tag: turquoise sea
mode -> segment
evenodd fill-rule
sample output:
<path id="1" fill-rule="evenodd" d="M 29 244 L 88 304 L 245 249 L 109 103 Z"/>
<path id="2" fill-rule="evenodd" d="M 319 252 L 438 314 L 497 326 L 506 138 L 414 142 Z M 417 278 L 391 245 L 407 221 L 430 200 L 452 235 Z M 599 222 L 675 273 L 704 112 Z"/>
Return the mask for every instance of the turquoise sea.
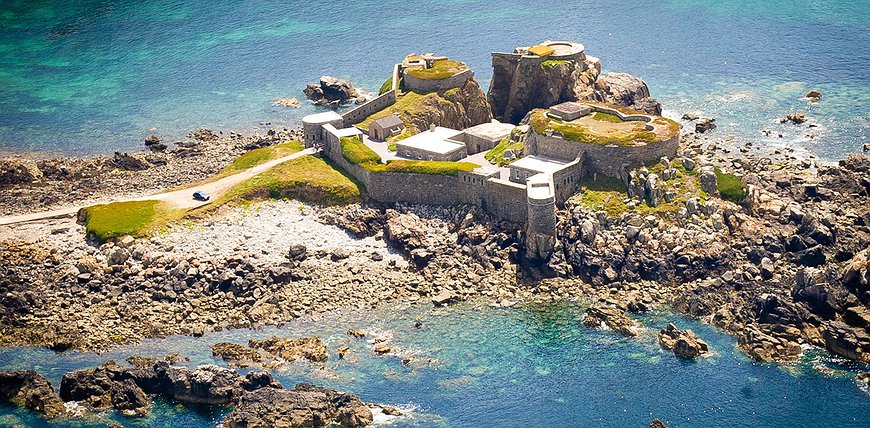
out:
<path id="1" fill-rule="evenodd" d="M 644 77 L 671 117 L 690 111 L 718 118 L 720 135 L 733 135 L 735 144 L 751 141 L 757 146 L 806 148 L 831 161 L 870 143 L 870 4 L 866 1 L 806 0 L 601 0 L 517 2 L 486 0 L 359 1 L 185 0 L 124 1 L 120 0 L 3 0 L 0 4 L 0 151 L 43 151 L 84 154 L 137 149 L 150 128 L 173 141 L 196 127 L 254 132 L 262 122 L 277 126 L 297 124 L 300 117 L 315 110 L 312 105 L 296 110 L 272 106 L 273 100 L 289 96 L 304 99 L 301 89 L 324 73 L 349 78 L 365 89 L 376 90 L 389 74 L 391 65 L 410 52 L 438 51 L 469 63 L 486 89 L 491 76 L 490 52 L 555 38 L 584 42 L 589 54 L 602 58 L 605 70 L 629 72 Z M 776 119 L 804 109 L 818 128 L 781 126 Z M 823 101 L 811 106 L 801 97 L 811 87 L 823 90 Z M 774 129 L 774 137 L 763 137 L 762 129 Z"/>
<path id="2" fill-rule="evenodd" d="M 241 330 L 212 333 L 201 338 L 179 337 L 148 341 L 102 354 L 67 352 L 60 355 L 44 349 L 13 349 L 0 352 L 0 369 L 35 368 L 58 384 L 63 373 L 80 367 L 93 367 L 109 359 L 120 361 L 131 355 L 163 355 L 175 352 L 192 357 L 189 365 L 224 362 L 211 356 L 210 345 L 223 340 L 238 343 L 275 334 L 293 337 L 320 335 L 331 353 L 325 370 L 302 363 L 274 373 L 287 386 L 303 380 L 355 392 L 365 401 L 394 405 L 406 411 L 408 416 L 392 421 L 387 427 L 646 427 L 653 418 L 660 418 L 672 428 L 691 427 L 866 427 L 870 417 L 870 395 L 858 388 L 853 379 L 856 370 L 868 367 L 848 364 L 812 349 L 801 363 L 787 366 L 753 363 L 735 349 L 735 340 L 705 325 L 663 311 L 638 318 L 648 327 L 637 339 L 622 338 L 610 331 L 594 331 L 581 326 L 582 308 L 570 303 L 532 303 L 509 309 L 497 309 L 478 302 L 468 302 L 445 309 L 432 309 L 430 304 L 399 308 L 389 307 L 365 313 L 338 314 L 257 331 Z M 104 415 L 129 427 L 215 427 L 230 409 L 183 406 L 161 400 L 147 419 L 126 419 L 111 413 Z M 655 332 L 670 322 L 691 328 L 710 344 L 713 356 L 692 362 L 679 358 L 657 346 Z M 371 344 L 345 335 L 347 328 L 362 328 L 372 335 L 388 336 L 389 345 L 414 361 L 404 366 L 399 356 L 374 356 Z M 51 425 L 26 411 L 0 406 L 0 427 L 20 423 L 26 426 L 69 426 L 68 422 Z M 337 358 L 336 349 L 347 344 L 354 350 L 346 361 Z M 102 421 L 71 426 L 106 426 Z M 422 319 L 422 329 L 413 325 Z"/>

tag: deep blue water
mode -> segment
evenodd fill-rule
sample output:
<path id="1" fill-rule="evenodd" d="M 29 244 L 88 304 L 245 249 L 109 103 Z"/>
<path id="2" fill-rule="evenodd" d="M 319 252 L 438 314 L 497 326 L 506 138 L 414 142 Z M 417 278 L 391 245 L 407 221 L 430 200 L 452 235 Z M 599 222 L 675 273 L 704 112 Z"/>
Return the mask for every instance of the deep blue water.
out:
<path id="1" fill-rule="evenodd" d="M 355 392 L 365 401 L 395 405 L 409 412 L 409 416 L 392 422 L 394 427 L 645 427 L 654 417 L 666 421 L 670 427 L 866 427 L 870 417 L 870 396 L 852 381 L 856 370 L 868 367 L 846 365 L 818 351 L 808 351 L 809 356 L 797 364 L 787 366 L 753 363 L 735 349 L 733 339 L 705 325 L 667 313 L 651 314 L 640 319 L 649 327 L 636 339 L 620 338 L 611 332 L 590 330 L 579 325 L 583 309 L 573 304 L 527 304 L 511 309 L 496 309 L 477 303 L 466 303 L 442 311 L 427 305 L 404 308 L 386 308 L 365 313 L 334 315 L 259 331 L 239 330 L 209 334 L 202 338 L 174 337 L 125 347 L 103 355 L 70 352 L 59 355 L 44 349 L 8 349 L 0 352 L 0 369 L 35 368 L 57 383 L 65 371 L 94 366 L 109 359 L 122 360 L 132 354 L 160 356 L 175 351 L 193 358 L 189 364 L 224 363 L 211 357 L 209 346 L 222 340 L 245 344 L 248 339 L 276 334 L 290 336 L 321 335 L 331 354 L 324 371 L 303 363 L 275 374 L 286 386 L 304 380 Z M 159 401 L 149 418 L 137 420 L 106 413 L 127 426 L 212 427 L 219 423 L 229 410 L 220 408 L 194 408 Z M 714 355 L 694 362 L 680 359 L 656 345 L 655 331 L 669 322 L 693 329 L 708 342 Z M 366 341 L 350 340 L 344 330 L 356 327 L 392 337 L 391 345 L 414 355 L 418 362 L 434 359 L 435 363 L 403 365 L 398 357 L 376 357 Z M 28 413 L 9 407 L 0 407 L 0 425 L 53 426 Z M 337 359 L 335 351 L 345 343 L 355 350 L 360 361 L 353 363 Z M 423 329 L 413 327 L 416 319 L 423 319 Z M 80 426 L 101 426 L 96 422 Z"/>
<path id="2" fill-rule="evenodd" d="M 491 76 L 489 52 L 550 39 L 569 39 L 585 43 L 589 54 L 602 58 L 605 70 L 630 72 L 645 78 L 672 118 L 689 110 L 718 118 L 720 135 L 734 135 L 736 145 L 749 140 L 766 147 L 785 146 L 808 149 L 830 160 L 858 150 L 870 139 L 870 4 L 866 1 L 802 0 L 705 0 L 565 1 L 509 2 L 490 0 L 359 1 L 191 0 L 120 1 L 98 0 L 59 1 L 3 0 L 0 4 L 0 151 L 50 151 L 81 154 L 138 148 L 150 128 L 172 140 L 199 126 L 252 133 L 263 120 L 277 126 L 295 123 L 314 106 L 295 110 L 271 106 L 274 99 L 285 97 L 304 98 L 301 89 L 324 73 L 350 78 L 363 88 L 375 91 L 389 74 L 390 66 L 409 52 L 438 51 L 469 63 L 486 89 Z M 780 126 L 775 119 L 805 109 L 818 128 Z M 825 98 L 815 106 L 801 99 L 809 88 L 821 88 Z M 785 134 L 783 138 L 761 136 L 766 127 Z"/>

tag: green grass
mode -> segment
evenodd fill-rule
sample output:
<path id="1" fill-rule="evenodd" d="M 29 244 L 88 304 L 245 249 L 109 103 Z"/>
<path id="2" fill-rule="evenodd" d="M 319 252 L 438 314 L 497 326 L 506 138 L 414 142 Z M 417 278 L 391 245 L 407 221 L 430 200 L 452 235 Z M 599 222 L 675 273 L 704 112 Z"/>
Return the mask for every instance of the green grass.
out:
<path id="1" fill-rule="evenodd" d="M 137 201 L 117 202 L 87 207 L 81 210 L 80 215 L 84 219 L 87 235 L 93 239 L 102 242 L 125 235 L 130 235 L 135 237 L 144 236 L 163 225 L 182 216 L 183 210 L 168 210 L 161 201 L 148 200 L 146 201 Z"/>
<path id="2" fill-rule="evenodd" d="M 487 152 L 483 157 L 491 163 L 500 166 L 507 165 L 513 161 L 504 161 L 504 154 L 506 150 L 511 149 L 522 152 L 524 148 L 523 142 L 517 142 L 512 140 L 510 135 L 503 139 L 492 149 Z"/>
<path id="3" fill-rule="evenodd" d="M 380 87 L 378 95 L 381 95 L 391 90 L 392 88 L 393 79 L 392 76 L 386 80 Z"/>
<path id="4" fill-rule="evenodd" d="M 546 60 L 541 63 L 542 67 L 550 69 L 554 68 L 560 65 L 565 64 L 569 62 L 568 60 Z"/>
<path id="5" fill-rule="evenodd" d="M 412 67 L 405 70 L 405 74 L 420 79 L 439 80 L 448 78 L 467 69 L 467 66 L 461 62 L 449 60 L 441 60 L 435 62 L 432 67 L 427 69 L 420 67 Z"/>
<path id="6" fill-rule="evenodd" d="M 587 126 L 564 122 L 560 120 L 547 117 L 544 110 L 535 110 L 530 119 L 532 125 L 536 133 L 540 134 L 544 134 L 548 126 L 555 132 L 561 133 L 564 139 L 574 141 L 592 144 L 605 145 L 629 146 L 640 143 L 651 143 L 660 140 L 654 132 L 645 130 L 628 133 L 612 133 L 608 135 L 598 134 L 591 130 Z"/>
<path id="7" fill-rule="evenodd" d="M 406 128 L 401 134 L 392 136 L 387 138 L 388 146 L 388 150 L 392 152 L 397 152 L 397 147 L 396 143 L 413 135 L 413 133 Z"/>
<path id="8" fill-rule="evenodd" d="M 211 181 L 240 172 L 269 161 L 298 152 L 304 149 L 302 143 L 298 141 L 289 141 L 272 146 L 265 147 L 248 151 L 236 159 L 233 163 L 226 167 L 215 176 L 211 178 Z"/>
<path id="9" fill-rule="evenodd" d="M 414 92 L 408 92 L 397 99 L 396 103 L 391 106 L 373 114 L 361 122 L 354 125 L 367 132 L 369 124 L 376 120 L 396 113 L 401 117 L 403 112 L 413 111 L 415 107 L 427 94 L 421 94 Z M 404 118 L 403 119 L 406 128 L 408 128 L 409 123 L 405 122 Z"/>
<path id="10" fill-rule="evenodd" d="M 617 179 L 604 176 L 599 176 L 598 180 L 594 181 L 590 178 L 583 178 L 578 182 L 578 186 L 581 190 L 578 200 L 580 204 L 594 211 L 603 211 L 610 217 L 618 217 L 623 213 L 630 210 L 624 201 L 627 197 L 627 187 L 623 182 Z"/>
<path id="11" fill-rule="evenodd" d="M 233 187 L 225 194 L 216 200 L 209 209 L 213 209 L 231 202 L 247 201 L 264 198 L 281 199 L 292 199 L 321 204 L 341 204 L 358 201 L 361 195 L 361 185 L 346 174 L 340 171 L 339 167 L 324 159 L 314 156 L 304 156 L 280 164 Z"/>
<path id="12" fill-rule="evenodd" d="M 717 188 L 722 198 L 723 199 L 738 204 L 745 198 L 748 192 L 748 187 L 744 181 L 739 177 L 730 173 L 723 173 L 718 167 L 714 170 L 717 180 Z"/>
<path id="13" fill-rule="evenodd" d="M 614 123 L 620 123 L 624 122 L 619 116 L 611 114 L 600 112 L 595 112 L 591 119 Z"/>
<path id="14" fill-rule="evenodd" d="M 414 173 L 423 174 L 446 175 L 457 175 L 459 171 L 471 171 L 480 165 L 466 162 L 431 161 L 413 160 L 390 160 L 386 164 L 382 163 L 380 156 L 358 139 L 354 138 L 344 137 L 340 139 L 343 157 L 349 162 L 359 166 L 369 171 L 374 172 Z"/>

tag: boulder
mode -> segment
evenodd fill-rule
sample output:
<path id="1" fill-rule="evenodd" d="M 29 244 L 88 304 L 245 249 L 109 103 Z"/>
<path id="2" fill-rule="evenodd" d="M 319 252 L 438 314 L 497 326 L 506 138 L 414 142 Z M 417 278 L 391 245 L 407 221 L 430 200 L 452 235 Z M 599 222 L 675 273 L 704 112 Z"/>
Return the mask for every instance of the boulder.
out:
<path id="1" fill-rule="evenodd" d="M 299 244 L 294 244 L 289 247 L 288 257 L 290 260 L 300 262 L 304 260 L 307 256 L 307 249 L 305 245 Z"/>
<path id="2" fill-rule="evenodd" d="M 711 118 L 706 118 L 698 120 L 695 125 L 695 133 L 705 133 L 711 131 L 717 127 L 716 122 L 715 124 L 715 119 Z"/>
<path id="3" fill-rule="evenodd" d="M 702 340 L 691 330 L 680 330 L 672 324 L 668 324 L 668 326 L 659 332 L 658 341 L 663 348 L 673 351 L 676 355 L 692 359 L 708 352 L 709 350 L 708 345 Z"/>
<path id="4" fill-rule="evenodd" d="M 226 405 L 235 402 L 244 391 L 241 385 L 244 377 L 236 371 L 214 365 L 204 365 L 192 370 L 185 367 L 171 366 L 162 362 L 163 365 L 158 370 L 165 386 L 162 392 L 173 399 L 188 403 L 195 403 L 213 405 Z"/>
<path id="5" fill-rule="evenodd" d="M 822 97 L 822 92 L 819 90 L 814 89 L 809 91 L 808 91 L 805 96 L 808 99 L 812 101 L 819 101 Z"/>
<path id="6" fill-rule="evenodd" d="M 220 137 L 212 131 L 208 129 L 201 128 L 194 131 L 188 134 L 188 138 L 199 141 L 214 141 L 219 139 Z"/>
<path id="7" fill-rule="evenodd" d="M 357 396 L 307 384 L 299 384 L 290 390 L 270 388 L 262 388 L 244 394 L 232 411 L 223 422 L 223 427 L 230 428 L 265 427 L 306 428 L 325 427 L 335 425 L 346 427 L 361 427 L 373 424 L 373 416 L 370 410 Z"/>
<path id="8" fill-rule="evenodd" d="M 800 112 L 787 115 L 785 118 L 780 119 L 780 123 L 785 123 L 802 124 L 806 122 L 807 118 L 804 112 Z"/>
<path id="9" fill-rule="evenodd" d="M 19 159 L 4 159 L 0 161 L 0 185 L 7 185 L 28 184 L 41 181 L 43 178 L 43 174 L 35 162 L 29 160 Z"/>
<path id="10" fill-rule="evenodd" d="M 628 107 L 648 114 L 661 115 L 662 109 L 661 104 L 651 97 L 647 84 L 642 79 L 627 73 L 612 72 L 602 73 L 599 80 L 603 80 L 606 84 L 605 89 L 599 92 L 607 103 Z"/>
<path id="11" fill-rule="evenodd" d="M 321 76 L 319 83 L 309 84 L 303 91 L 307 98 L 316 104 L 333 108 L 337 108 L 343 103 L 350 101 L 365 100 L 349 80 L 328 76 Z"/>
<path id="12" fill-rule="evenodd" d="M 457 296 L 452 292 L 448 290 L 443 290 L 431 298 L 433 305 L 437 307 L 440 306 L 445 306 L 449 304 L 457 302 L 459 300 Z"/>
<path id="13" fill-rule="evenodd" d="M 831 321 L 825 325 L 822 335 L 826 349 L 835 354 L 857 361 L 865 363 L 870 363 L 870 336 L 865 329 L 852 327 L 842 322 L 836 321 Z"/>
<path id="14" fill-rule="evenodd" d="M 25 370 L 21 371 L 0 371 L 0 400 L 7 402 L 13 402 L 26 408 L 43 414 L 48 419 L 53 419 L 63 415 L 65 411 L 64 403 L 56 393 L 48 380 L 40 374 L 32 370 Z"/>
<path id="15" fill-rule="evenodd" d="M 634 330 L 634 322 L 626 315 L 624 311 L 616 307 L 604 304 L 593 304 L 587 310 L 584 318 L 582 324 L 587 327 L 599 329 L 606 325 L 615 332 L 626 337 L 634 337 L 638 335 Z"/>
<path id="16" fill-rule="evenodd" d="M 139 153 L 129 154 L 127 153 L 115 152 L 112 160 L 112 164 L 119 169 L 130 171 L 139 171 L 148 169 L 151 165 L 143 154 Z"/>
<path id="17" fill-rule="evenodd" d="M 694 121 L 700 118 L 698 115 L 690 113 L 685 113 L 681 118 L 682 120 L 687 121 Z"/>
<path id="18" fill-rule="evenodd" d="M 119 411 L 126 416 L 143 416 L 147 415 L 151 406 L 151 402 L 142 389 L 137 385 L 133 379 L 125 379 L 122 381 L 113 383 L 109 391 L 110 398 L 112 407 Z"/>
<path id="19" fill-rule="evenodd" d="M 162 152 L 166 150 L 168 146 L 162 142 L 162 138 L 159 136 L 153 134 L 146 137 L 144 141 L 145 146 L 151 151 L 156 152 Z"/>
<path id="20" fill-rule="evenodd" d="M 717 179 L 714 168 L 710 166 L 705 166 L 700 168 L 699 175 L 699 180 L 703 191 L 711 195 L 718 194 L 718 190 Z"/>
<path id="21" fill-rule="evenodd" d="M 667 428 L 667 427 L 662 421 L 658 419 L 654 419 L 654 420 L 650 422 L 649 428 Z"/>
<path id="22" fill-rule="evenodd" d="M 305 337 L 297 339 L 283 338 L 274 336 L 260 341 L 254 340 L 249 340 L 249 346 L 254 349 L 259 349 L 288 361 L 301 360 L 306 360 L 312 362 L 325 362 L 328 358 L 326 347 L 319 337 Z"/>

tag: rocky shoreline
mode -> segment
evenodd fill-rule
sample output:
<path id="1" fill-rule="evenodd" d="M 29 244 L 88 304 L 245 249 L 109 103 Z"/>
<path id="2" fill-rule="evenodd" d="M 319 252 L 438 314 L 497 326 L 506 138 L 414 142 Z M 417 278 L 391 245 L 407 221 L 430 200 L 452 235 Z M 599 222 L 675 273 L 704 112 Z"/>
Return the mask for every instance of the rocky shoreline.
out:
<path id="1" fill-rule="evenodd" d="M 156 135 L 150 135 L 144 140 L 143 151 L 132 153 L 117 152 L 110 156 L 76 157 L 11 157 L 0 160 L 0 216 L 4 216 L 44 211 L 74 204 L 97 203 L 120 197 L 132 198 L 196 182 L 214 175 L 246 151 L 301 138 L 301 129 L 268 130 L 265 136 L 257 134 L 246 136 L 232 132 L 227 135 L 216 134 L 206 128 L 190 132 L 186 139 L 173 142 L 171 146 Z"/>
<path id="2" fill-rule="evenodd" d="M 505 307 L 524 300 L 569 300 L 591 304 L 583 325 L 633 336 L 632 314 L 663 306 L 716 325 L 736 337 L 740 349 L 759 361 L 789 362 L 799 359 L 805 345 L 817 346 L 856 362 L 870 363 L 870 156 L 851 155 L 836 166 L 745 151 L 735 157 L 712 136 L 690 134 L 683 136 L 679 158 L 662 162 L 696 171 L 709 199 L 689 201 L 663 216 L 629 211 L 616 215 L 590 209 L 574 197 L 558 213 L 558 235 L 553 256 L 546 260 L 528 260 L 523 253 L 523 227 L 494 219 L 474 207 L 352 205 L 324 208 L 291 201 L 265 201 L 252 206 L 222 209 L 191 225 L 175 225 L 150 239 L 127 237 L 100 245 L 86 242 L 82 227 L 69 218 L 0 228 L 0 291 L 0 345 L 44 346 L 57 351 L 72 349 L 99 351 L 121 344 L 176 334 L 199 336 L 211 331 L 279 324 L 308 315 L 410 303 L 439 306 L 479 297 Z M 230 162 L 234 151 L 294 138 L 294 132 L 279 132 L 266 138 L 202 139 L 203 159 L 213 150 L 223 153 L 183 176 L 154 169 L 116 175 L 106 170 L 112 162 L 105 158 L 95 174 L 66 184 L 92 183 L 70 199 L 114 192 L 116 183 L 142 178 L 124 189 L 141 192 L 165 187 L 167 182 L 147 180 L 149 172 L 178 184 L 199 179 Z M 2 185 L 0 197 L 16 202 L 3 208 L 11 213 L 49 205 L 64 192 L 63 181 L 44 173 L 42 184 Z M 714 167 L 738 173 L 749 186 L 747 195 L 739 205 L 722 199 L 705 181 Z M 688 359 L 706 354 L 706 344 L 692 332 L 670 327 L 660 332 L 659 344 Z M 664 198 L 650 184 L 649 171 L 634 171 L 646 184 L 632 192 Z M 258 355 L 267 345 L 251 343 L 249 349 L 226 347 L 220 354 Z M 270 400 L 307 392 L 269 392 L 259 393 Z M 39 389 L 45 385 L 29 374 L 22 381 Z"/>

